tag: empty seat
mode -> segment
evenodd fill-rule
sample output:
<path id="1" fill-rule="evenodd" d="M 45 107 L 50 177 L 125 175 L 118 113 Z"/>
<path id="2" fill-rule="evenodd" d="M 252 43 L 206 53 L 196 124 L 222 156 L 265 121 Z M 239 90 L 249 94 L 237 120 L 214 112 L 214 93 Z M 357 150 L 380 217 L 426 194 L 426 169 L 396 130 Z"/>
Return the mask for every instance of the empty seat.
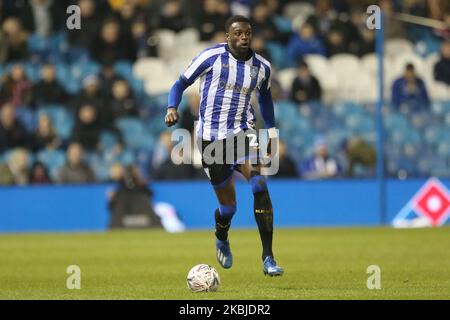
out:
<path id="1" fill-rule="evenodd" d="M 38 160 L 45 164 L 49 171 L 50 175 L 52 179 L 56 179 L 58 174 L 59 169 L 63 166 L 66 160 L 65 154 L 64 152 L 60 150 L 56 150 L 44 149 L 37 153 L 37 160 Z"/>
<path id="2" fill-rule="evenodd" d="M 411 53 L 414 51 L 413 46 L 413 44 L 408 40 L 401 38 L 396 38 L 394 39 L 388 39 L 385 44 L 385 54 L 387 55 L 396 57 L 406 53 Z"/>
<path id="3" fill-rule="evenodd" d="M 135 62 L 133 66 L 133 74 L 136 78 L 140 79 L 144 79 L 152 76 L 156 77 L 160 74 L 167 72 L 167 63 L 163 60 L 159 58 L 142 58 Z"/>
<path id="4" fill-rule="evenodd" d="M 280 83 L 283 90 L 287 92 L 291 91 L 292 84 L 297 73 L 297 71 L 294 67 L 289 69 L 285 69 L 278 72 L 277 77 Z"/>
<path id="5" fill-rule="evenodd" d="M 123 61 L 119 61 L 114 64 L 114 71 L 119 75 L 126 79 L 127 81 L 131 81 L 134 78 L 133 73 L 133 66 L 131 62 L 130 61 L 122 60 Z"/>
<path id="6" fill-rule="evenodd" d="M 177 45 L 182 46 L 187 46 L 195 44 L 199 42 L 200 41 L 200 37 L 199 32 L 197 29 L 193 28 L 185 28 L 178 33 L 175 38 Z"/>

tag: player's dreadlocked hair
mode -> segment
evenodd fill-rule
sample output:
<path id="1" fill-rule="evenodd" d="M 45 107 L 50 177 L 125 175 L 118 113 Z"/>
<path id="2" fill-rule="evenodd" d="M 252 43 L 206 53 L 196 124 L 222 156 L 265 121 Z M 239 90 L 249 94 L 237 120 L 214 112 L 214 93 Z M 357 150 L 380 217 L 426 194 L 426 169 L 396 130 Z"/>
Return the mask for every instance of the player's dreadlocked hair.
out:
<path id="1" fill-rule="evenodd" d="M 250 24 L 251 23 L 250 19 L 244 16 L 240 15 L 236 15 L 234 16 L 233 16 L 228 19 L 227 20 L 225 24 L 225 31 L 228 32 L 232 24 L 236 22 L 245 22 Z"/>

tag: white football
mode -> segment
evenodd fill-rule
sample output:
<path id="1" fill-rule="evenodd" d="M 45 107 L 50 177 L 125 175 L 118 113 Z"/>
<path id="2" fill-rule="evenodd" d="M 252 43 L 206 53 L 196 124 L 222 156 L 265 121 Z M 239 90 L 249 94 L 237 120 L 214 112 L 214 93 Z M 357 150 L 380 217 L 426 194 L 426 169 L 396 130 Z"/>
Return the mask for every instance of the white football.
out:
<path id="1" fill-rule="evenodd" d="M 192 267 L 187 276 L 187 284 L 189 289 L 193 292 L 216 292 L 220 284 L 220 278 L 218 273 L 216 269 L 210 265 L 204 264 L 199 264 L 193 267 Z"/>

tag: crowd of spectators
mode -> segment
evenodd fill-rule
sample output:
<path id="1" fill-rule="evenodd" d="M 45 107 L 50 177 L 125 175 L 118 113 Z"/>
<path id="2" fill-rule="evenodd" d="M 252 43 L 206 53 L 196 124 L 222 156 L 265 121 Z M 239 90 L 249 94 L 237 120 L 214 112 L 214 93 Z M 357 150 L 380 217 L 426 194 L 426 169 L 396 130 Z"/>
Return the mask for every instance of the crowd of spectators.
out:
<path id="1" fill-rule="evenodd" d="M 298 71 L 286 97 L 297 104 L 322 99 L 322 86 L 302 57 L 308 54 L 318 54 L 327 57 L 343 53 L 349 53 L 360 56 L 373 52 L 375 33 L 364 26 L 365 9 L 370 1 L 332 0 L 295 1 L 289 0 L 83 0 L 12 0 L 0 2 L 0 69 L 4 69 L 0 84 L 0 184 L 58 183 L 88 183 L 97 181 L 95 171 L 87 157 L 100 152 L 101 132 L 108 131 L 116 138 L 110 152 L 116 156 L 126 151 L 126 145 L 122 132 L 116 125 L 118 118 L 139 118 L 144 104 L 128 80 L 115 72 L 114 66 L 117 62 L 126 60 L 132 63 L 141 58 L 158 56 L 158 38 L 154 35 L 157 29 L 168 29 L 178 32 L 186 28 L 197 28 L 201 41 L 217 42 L 224 41 L 224 23 L 231 14 L 243 14 L 253 18 L 254 50 L 271 59 L 268 43 L 279 46 L 287 52 L 288 59 L 281 65 L 274 64 L 274 68 L 295 67 Z M 312 156 L 298 164 L 291 158 L 285 144 L 281 142 L 280 154 L 282 171 L 277 175 L 281 177 L 325 178 L 352 175 L 343 169 L 336 158 L 328 154 L 326 140 L 317 138 Z M 387 37 L 412 37 L 404 25 L 393 19 L 393 13 L 399 11 L 450 22 L 450 5 L 446 0 L 410 1 L 380 0 L 379 4 L 387 14 Z M 150 167 L 144 175 L 156 179 L 188 179 L 205 178 L 198 166 L 176 166 L 170 159 L 171 146 L 170 132 L 163 132 L 151 153 Z M 417 109 L 429 105 L 428 93 L 423 81 L 414 73 L 414 64 L 405 67 L 405 75 L 395 81 L 392 88 L 392 103 L 399 108 L 405 104 L 415 104 Z M 101 69 L 81 79 L 81 89 L 77 91 L 68 90 L 66 85 L 57 76 L 58 63 L 75 55 L 79 48 L 87 50 L 89 57 L 101 65 Z M 62 32 L 69 47 L 65 56 L 39 56 L 40 74 L 37 81 L 33 81 L 28 77 L 24 62 L 36 61 L 29 47 L 31 37 L 48 38 Z M 440 58 L 434 68 L 434 78 L 450 86 L 450 33 L 448 29 L 435 29 L 434 35 L 444 40 Z M 42 105 L 64 105 L 75 120 L 67 137 L 60 136 L 53 119 L 46 114 L 37 112 Z M 43 162 L 35 159 L 35 154 L 43 150 L 58 150 L 67 154 L 57 173 L 51 174 Z M 284 15 L 288 4 L 299 2 L 308 3 L 314 6 L 314 11 L 304 16 L 302 21 L 286 26 L 289 21 Z M 183 109 L 180 127 L 192 131 L 197 116 L 199 99 L 198 95 L 193 94 L 188 97 L 187 108 Z M 81 30 L 66 30 L 67 7 L 74 4 L 81 8 Z M 21 121 L 24 108 L 38 116 L 35 126 L 27 126 Z M 126 164 L 116 163 L 110 169 L 111 180 L 119 167 Z M 274 78 L 274 97 L 278 95 Z"/>

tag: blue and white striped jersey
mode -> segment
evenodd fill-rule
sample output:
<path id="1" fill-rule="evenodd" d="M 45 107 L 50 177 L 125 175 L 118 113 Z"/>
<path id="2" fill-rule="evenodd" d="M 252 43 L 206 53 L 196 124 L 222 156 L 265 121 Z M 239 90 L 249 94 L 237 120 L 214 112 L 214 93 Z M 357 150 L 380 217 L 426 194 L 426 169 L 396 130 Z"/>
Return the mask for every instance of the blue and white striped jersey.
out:
<path id="1" fill-rule="evenodd" d="M 221 140 L 232 136 L 243 130 L 254 126 L 255 118 L 254 110 L 250 103 L 251 94 L 255 90 L 269 92 L 270 87 L 271 65 L 266 59 L 255 53 L 246 61 L 237 60 L 230 52 L 226 43 L 221 43 L 203 51 L 194 59 L 181 76 L 181 79 L 189 85 L 193 84 L 196 79 L 200 78 L 200 97 L 199 120 L 197 124 L 197 135 L 206 141 Z M 273 114 L 273 104 L 271 113 Z"/>

